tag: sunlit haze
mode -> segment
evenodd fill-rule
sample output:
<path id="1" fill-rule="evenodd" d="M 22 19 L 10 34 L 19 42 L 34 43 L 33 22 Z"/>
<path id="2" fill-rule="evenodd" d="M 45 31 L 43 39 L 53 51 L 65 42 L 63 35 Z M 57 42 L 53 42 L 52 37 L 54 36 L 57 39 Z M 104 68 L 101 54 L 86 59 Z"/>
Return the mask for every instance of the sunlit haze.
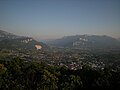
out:
<path id="1" fill-rule="evenodd" d="M 105 35 L 108 35 L 114 37 L 120 37 L 120 0 L 0 0 L 0 29 L 9 32 L 19 35 L 26 36 L 35 37 L 33 38 L 48 39 L 59 38 L 63 36 L 77 35 L 86 34 Z"/>

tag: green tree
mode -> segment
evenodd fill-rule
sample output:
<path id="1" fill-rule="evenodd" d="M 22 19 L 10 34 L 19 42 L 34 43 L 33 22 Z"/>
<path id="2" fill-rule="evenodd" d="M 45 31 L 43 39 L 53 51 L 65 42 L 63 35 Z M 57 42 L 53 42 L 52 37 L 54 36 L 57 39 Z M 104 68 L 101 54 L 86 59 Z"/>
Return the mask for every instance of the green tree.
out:
<path id="1" fill-rule="evenodd" d="M 72 75 L 68 76 L 65 75 L 63 78 L 63 81 L 61 85 L 63 90 L 74 90 L 82 88 L 83 86 L 81 79 L 79 76 Z"/>

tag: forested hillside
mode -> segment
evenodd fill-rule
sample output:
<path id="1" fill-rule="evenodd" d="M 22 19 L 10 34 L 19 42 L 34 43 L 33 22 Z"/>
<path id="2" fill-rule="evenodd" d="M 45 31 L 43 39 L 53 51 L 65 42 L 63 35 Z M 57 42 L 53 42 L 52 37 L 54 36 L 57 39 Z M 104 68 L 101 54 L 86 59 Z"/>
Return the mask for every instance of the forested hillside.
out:
<path id="1" fill-rule="evenodd" d="M 98 69 L 94 69 L 89 66 L 90 65 L 85 65 L 81 68 L 83 69 L 75 70 L 70 70 L 63 67 L 60 67 L 50 66 L 45 63 L 41 62 L 27 61 L 25 61 L 17 57 L 18 58 L 0 58 L 0 90 L 73 90 L 96 89 L 101 89 L 99 90 L 106 89 L 113 89 L 117 88 L 117 90 L 119 90 L 120 88 L 120 70 L 116 71 L 114 71 L 110 68 Z"/>

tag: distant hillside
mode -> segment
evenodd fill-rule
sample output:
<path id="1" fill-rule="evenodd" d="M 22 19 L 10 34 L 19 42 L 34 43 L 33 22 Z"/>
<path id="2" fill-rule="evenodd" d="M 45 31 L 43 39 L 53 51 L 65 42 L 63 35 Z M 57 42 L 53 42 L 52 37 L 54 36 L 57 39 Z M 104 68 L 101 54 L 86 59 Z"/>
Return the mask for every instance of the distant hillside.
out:
<path id="1" fill-rule="evenodd" d="M 1 40 L 10 39 L 14 39 L 21 38 L 21 36 L 18 36 L 11 33 L 6 32 L 2 30 L 0 30 L 0 42 Z"/>
<path id="2" fill-rule="evenodd" d="M 41 42 L 39 42 L 30 37 L 20 36 L 15 35 L 11 33 L 10 33 L 0 30 L 0 48 L 3 49 L 3 48 L 10 49 L 36 49 L 35 46 L 35 45 L 39 45 L 43 47 L 41 48 L 47 48 L 47 45 Z"/>
<path id="3" fill-rule="evenodd" d="M 50 42 L 50 44 L 57 46 L 64 47 L 70 47 L 85 48 L 119 48 L 120 46 L 120 41 L 114 38 L 104 35 L 103 36 L 97 35 L 78 35 L 74 36 L 66 36 L 62 38 L 58 39 L 55 40 Z"/>

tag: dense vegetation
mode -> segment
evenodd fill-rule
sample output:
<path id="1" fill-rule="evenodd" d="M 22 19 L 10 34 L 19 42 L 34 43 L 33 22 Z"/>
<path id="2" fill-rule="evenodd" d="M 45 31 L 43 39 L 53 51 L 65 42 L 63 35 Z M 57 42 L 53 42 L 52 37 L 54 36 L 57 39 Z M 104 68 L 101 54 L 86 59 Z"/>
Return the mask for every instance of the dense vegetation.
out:
<path id="1" fill-rule="evenodd" d="M 41 62 L 25 61 L 19 58 L 1 58 L 0 63 L 0 90 L 70 90 L 89 89 L 116 89 L 114 88 L 120 89 L 120 71 L 113 71 L 112 69 L 108 68 L 102 69 L 104 70 L 98 69 L 97 70 L 92 68 L 88 65 L 83 66 L 83 68 L 79 70 L 70 70 L 66 68 L 62 67 L 60 67 L 50 66 L 45 63 Z"/>

